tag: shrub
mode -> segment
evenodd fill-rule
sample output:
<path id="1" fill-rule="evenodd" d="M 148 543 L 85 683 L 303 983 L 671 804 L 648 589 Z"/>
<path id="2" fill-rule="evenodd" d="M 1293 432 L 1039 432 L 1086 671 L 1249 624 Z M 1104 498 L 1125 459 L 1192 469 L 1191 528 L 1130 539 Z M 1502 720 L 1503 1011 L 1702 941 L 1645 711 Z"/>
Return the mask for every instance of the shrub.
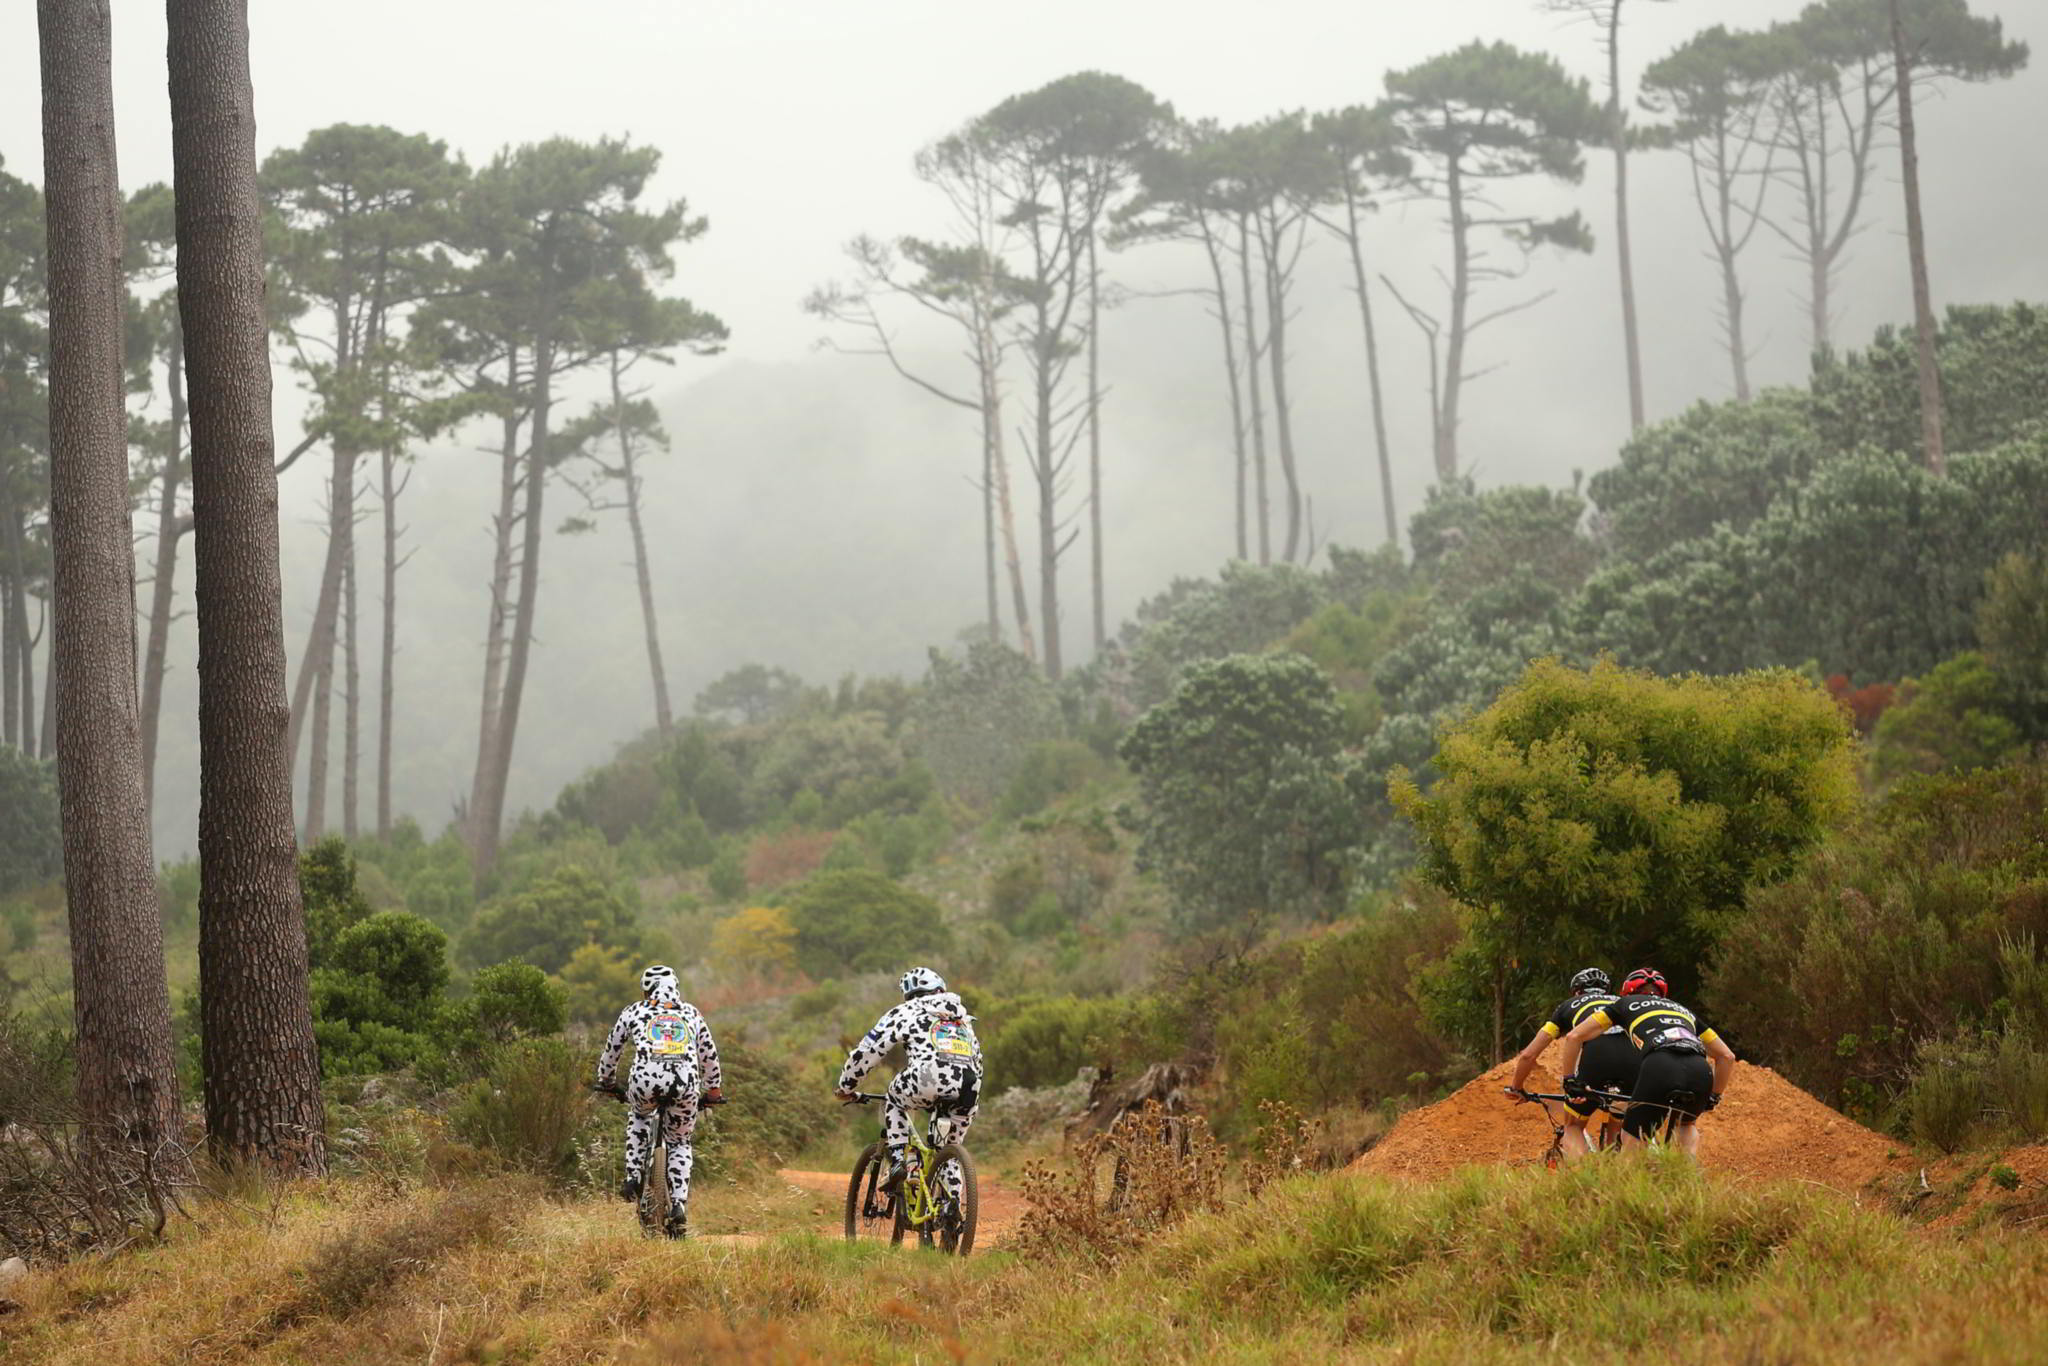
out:
<path id="1" fill-rule="evenodd" d="M 741 971 L 761 976 L 785 975 L 794 968 L 796 956 L 794 944 L 796 933 L 787 910 L 777 907 L 751 907 L 719 921 L 712 934 L 712 952 L 716 959 L 736 965 Z"/>
<path id="2" fill-rule="evenodd" d="M 951 945 L 951 935 L 936 902 L 865 868 L 818 874 L 797 891 L 787 909 L 794 930 L 798 966 L 814 977 L 889 968 L 914 959 L 932 957 Z"/>
<path id="3" fill-rule="evenodd" d="M 642 936 L 633 911 L 616 889 L 580 867 L 570 866 L 540 879 L 524 890 L 481 906 L 461 941 L 464 957 L 473 965 L 480 966 L 519 958 L 547 972 L 560 972 L 576 949 L 590 943 L 635 952 L 642 946 Z"/>
<path id="4" fill-rule="evenodd" d="M 2023 747 L 2023 735 L 2014 718 L 2015 703 L 2003 680 L 1979 652 L 1966 652 L 1939 664 L 1924 677 L 1905 680 L 1897 700 L 1876 723 L 1871 765 L 1881 779 L 1895 779 L 1906 774 L 1990 767 L 2014 758 Z"/>
<path id="5" fill-rule="evenodd" d="M 1119 1043 L 1120 1027 L 1130 1010 L 1125 1002 L 1058 996 L 990 1004 L 976 1024 L 983 1047 L 990 1096 L 1012 1087 L 1035 1088 L 1057 1086 L 1071 1081 L 1083 1066 L 1101 1067 L 1111 1061 Z"/>
<path id="6" fill-rule="evenodd" d="M 772 1170 L 787 1165 L 801 1152 L 841 1126 L 840 1108 L 815 1076 L 803 1075 L 793 1066 L 730 1039 L 720 1045 L 724 1088 L 734 1103 L 707 1111 L 699 1126 L 696 1151 L 699 1175 L 720 1179 Z"/>
<path id="7" fill-rule="evenodd" d="M 589 1061 L 559 1039 L 524 1039 L 496 1051 L 485 1078 L 471 1084 L 449 1114 L 449 1130 L 459 1138 L 495 1154 L 508 1165 L 558 1183 L 566 1182 L 576 1167 L 575 1138 L 588 1113 Z"/>
<path id="8" fill-rule="evenodd" d="M 738 900 L 746 895 L 748 886 L 744 860 L 740 847 L 728 841 L 720 849 L 709 865 L 707 872 L 707 881 L 712 892 L 720 899 L 728 902 Z"/>
<path id="9" fill-rule="evenodd" d="M 1948 1153 L 1965 1146 L 1980 1126 L 1989 1096 L 1989 1061 L 1980 1050 L 1937 1045 L 1924 1051 L 1920 1069 L 1906 1096 L 1906 1107 L 1913 1138 Z"/>
<path id="10" fill-rule="evenodd" d="M 424 1060 L 432 1048 L 429 1036 L 448 980 L 445 933 L 430 922 L 405 912 L 384 911 L 349 925 L 331 938 L 324 965 L 311 974 L 310 989 L 323 1073 L 329 1077 L 391 1071 Z"/>
<path id="11" fill-rule="evenodd" d="M 517 1042 L 560 1033 L 566 1021 L 566 990 L 532 964 L 508 960 L 477 972 L 469 995 L 446 1006 L 438 1025 L 438 1040 L 453 1063 L 475 1070 L 486 1068 L 499 1049 Z M 632 994 L 637 998 L 637 973 Z"/>
<path id="12" fill-rule="evenodd" d="M 625 1003 L 638 999 L 640 966 L 622 951 L 587 943 L 576 950 L 559 975 L 566 1017 L 578 1023 L 608 1025 Z"/>
<path id="13" fill-rule="evenodd" d="M 831 831 L 792 829 L 780 833 L 759 835 L 748 847 L 744 868 L 745 890 L 769 891 L 809 876 L 822 865 L 837 836 Z"/>
<path id="14" fill-rule="evenodd" d="M 1025 753 L 997 806 L 997 814 L 1005 820 L 1018 820 L 1041 811 L 1057 799 L 1079 790 L 1105 773 L 1105 766 L 1096 752 L 1078 741 L 1056 740 L 1037 744 Z"/>
<path id="15" fill-rule="evenodd" d="M 1034 746 L 1058 735 L 1062 719 L 1052 686 L 1029 660 L 1004 645 L 977 640 L 958 658 L 931 650 L 929 670 L 909 723 L 910 744 L 947 793 L 982 809 L 999 799 Z"/>
<path id="16" fill-rule="evenodd" d="M 399 1280 L 431 1266 L 457 1248 L 484 1241 L 503 1229 L 511 1220 L 516 1206 L 501 1190 L 477 1189 L 450 1193 L 426 1207 L 410 1209 L 393 1219 L 353 1224 L 330 1236 L 318 1246 L 301 1274 L 300 1288 L 273 1315 L 273 1325 L 281 1328 L 315 1315 L 344 1318 L 361 1310 Z"/>
<path id="17" fill-rule="evenodd" d="M 62 847 L 55 765 L 39 762 L 11 745 L 0 747 L 0 896 L 57 878 L 62 872 Z"/>

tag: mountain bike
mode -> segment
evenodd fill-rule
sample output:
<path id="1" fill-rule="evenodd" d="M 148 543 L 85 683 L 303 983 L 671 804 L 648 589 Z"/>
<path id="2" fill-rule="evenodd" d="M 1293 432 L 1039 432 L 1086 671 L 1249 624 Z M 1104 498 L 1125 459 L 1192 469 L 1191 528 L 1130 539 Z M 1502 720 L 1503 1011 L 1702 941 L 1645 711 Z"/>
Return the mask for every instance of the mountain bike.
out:
<path id="1" fill-rule="evenodd" d="M 949 1142 L 934 1148 L 919 1128 L 913 1113 L 904 1179 L 893 1192 L 883 1188 L 891 1162 L 885 1140 L 869 1143 L 854 1163 L 845 1205 L 845 1237 L 850 1241 L 879 1240 L 886 1235 L 891 1245 L 901 1245 L 907 1232 L 915 1232 L 919 1245 L 962 1257 L 971 1253 L 977 1228 L 978 1186 L 974 1164 L 963 1145 Z M 865 1105 L 884 1101 L 884 1095 L 855 1092 L 844 1103 Z M 949 1188 L 949 1176 L 957 1177 L 958 1197 Z M 928 1128 L 940 1118 L 934 1113 L 927 1121 Z"/>
<path id="2" fill-rule="evenodd" d="M 666 1135 L 671 1108 L 679 1097 L 672 1095 L 657 1102 L 647 1164 L 636 1208 L 637 1217 L 643 1236 L 677 1238 L 683 1237 L 683 1224 L 668 1218 L 669 1197 Z M 624 1088 L 592 1086 L 592 1092 L 625 1103 Z M 699 1095 L 700 1114 L 704 1107 L 721 1103 Z"/>
<path id="3" fill-rule="evenodd" d="M 1565 1105 L 1575 1098 L 1565 1094 L 1537 1093 L 1504 1086 L 1503 1092 L 1522 1100 L 1541 1103 L 1543 1112 L 1552 1129 L 1552 1137 L 1540 1160 L 1543 1166 L 1554 1170 L 1563 1164 L 1565 1157 L 1562 1140 L 1566 1127 L 1551 1104 Z M 1601 1125 L 1592 1150 L 1599 1152 L 1618 1150 L 1622 1145 L 1622 1134 L 1619 1119 L 1630 1103 L 1628 1098 L 1611 1089 L 1593 1088 L 1587 1094 L 1611 1121 Z"/>

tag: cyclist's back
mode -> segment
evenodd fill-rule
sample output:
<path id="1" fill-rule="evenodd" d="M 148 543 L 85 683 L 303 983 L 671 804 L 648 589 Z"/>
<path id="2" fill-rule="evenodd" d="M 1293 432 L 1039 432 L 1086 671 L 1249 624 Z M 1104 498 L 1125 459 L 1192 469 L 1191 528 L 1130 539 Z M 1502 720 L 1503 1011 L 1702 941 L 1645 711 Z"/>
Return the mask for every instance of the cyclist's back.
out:
<path id="1" fill-rule="evenodd" d="M 937 973 L 923 967 L 905 973 L 900 983 L 906 999 L 886 1012 L 852 1049 L 838 1079 L 837 1093 L 850 1095 L 861 1080 L 899 1046 L 904 1050 L 905 1063 L 887 1089 L 882 1124 L 892 1160 L 892 1180 L 901 1167 L 910 1137 L 910 1110 L 923 1108 L 934 1115 L 934 1142 L 962 1142 L 977 1110 L 982 1077 L 981 1051 L 971 1017 L 958 995 L 950 991 Z"/>
<path id="2" fill-rule="evenodd" d="M 1698 1116 L 1717 1105 L 1732 1072 L 1735 1055 L 1699 1012 L 1669 997 L 1665 979 L 1653 969 L 1639 969 L 1628 975 L 1616 1000 L 1589 1013 L 1567 1038 L 1590 1046 L 1599 1030 L 1618 1028 L 1639 1054 L 1640 1064 L 1623 1128 L 1628 1139 L 1640 1141 L 1671 1119 L 1677 1123 L 1679 1145 L 1688 1152 L 1696 1151 Z"/>

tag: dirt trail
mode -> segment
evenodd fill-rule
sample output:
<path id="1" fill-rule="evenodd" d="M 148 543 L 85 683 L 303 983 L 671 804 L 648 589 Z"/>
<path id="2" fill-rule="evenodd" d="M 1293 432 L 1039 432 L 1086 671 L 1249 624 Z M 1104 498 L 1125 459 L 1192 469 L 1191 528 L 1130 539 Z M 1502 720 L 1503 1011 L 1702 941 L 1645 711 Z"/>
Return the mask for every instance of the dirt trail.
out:
<path id="1" fill-rule="evenodd" d="M 1721 1106 L 1701 1121 L 1700 1156 L 1705 1167 L 1744 1178 L 1807 1180 L 1852 1193 L 1887 1175 L 1907 1171 L 1913 1165 L 1899 1144 L 1848 1119 L 1766 1068 L 1739 1062 Z M 1512 1061 L 1490 1070 L 1442 1101 L 1406 1114 L 1388 1135 L 1353 1164 L 1351 1170 L 1416 1179 L 1436 1178 L 1467 1165 L 1509 1163 L 1539 1158 L 1549 1142 L 1550 1128 L 1539 1106 L 1515 1104 L 1501 1093 L 1514 1069 Z M 1557 1091 L 1556 1076 L 1540 1065 L 1528 1084 L 1531 1090 Z"/>
<path id="2" fill-rule="evenodd" d="M 978 1179 L 979 1207 L 975 1245 L 977 1251 L 1005 1246 L 1014 1236 L 1025 1209 L 1022 1195 L 983 1172 Z M 849 1177 L 846 1172 L 825 1172 L 782 1169 L 777 1174 L 793 1186 L 829 1199 L 829 1203 L 835 1214 L 830 1226 L 819 1231 L 840 1234 L 843 1230 L 842 1216 L 838 1212 L 843 1208 Z"/>

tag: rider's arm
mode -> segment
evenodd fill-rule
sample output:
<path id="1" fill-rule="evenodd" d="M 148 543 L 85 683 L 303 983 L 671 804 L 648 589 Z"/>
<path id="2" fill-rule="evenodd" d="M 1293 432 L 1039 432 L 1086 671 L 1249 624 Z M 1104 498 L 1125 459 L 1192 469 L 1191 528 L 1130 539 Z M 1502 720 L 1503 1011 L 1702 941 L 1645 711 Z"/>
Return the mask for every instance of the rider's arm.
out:
<path id="1" fill-rule="evenodd" d="M 838 1078 L 837 1090 L 842 1093 L 852 1092 L 863 1078 L 900 1042 L 906 1017 L 903 1008 L 899 1006 L 884 1014 L 851 1051 Z"/>
<path id="2" fill-rule="evenodd" d="M 1717 1097 L 1721 1096 L 1729 1085 L 1737 1058 L 1727 1043 L 1712 1029 L 1707 1029 L 1700 1040 L 1706 1047 L 1714 1069 L 1713 1093 Z"/>
<path id="3" fill-rule="evenodd" d="M 695 1034 L 697 1042 L 696 1048 L 702 1085 L 708 1091 L 718 1092 L 722 1090 L 722 1075 L 719 1054 L 707 1019 L 698 1010 Z"/>
<path id="4" fill-rule="evenodd" d="M 640 1013 L 642 1003 L 636 1002 L 622 1010 L 611 1030 L 598 1061 L 597 1081 L 600 1088 L 611 1089 L 616 1085 L 616 1068 L 632 1025 Z"/>
<path id="5" fill-rule="evenodd" d="M 1564 1037 L 1558 1064 L 1560 1077 L 1574 1076 L 1585 1043 L 1605 1032 L 1613 1023 L 1604 1010 L 1594 1010 Z"/>
<path id="6" fill-rule="evenodd" d="M 1553 1024 L 1547 1021 L 1517 1056 L 1515 1069 L 1509 1087 L 1514 1090 L 1522 1090 L 1537 1061 L 1557 1035 Z"/>

